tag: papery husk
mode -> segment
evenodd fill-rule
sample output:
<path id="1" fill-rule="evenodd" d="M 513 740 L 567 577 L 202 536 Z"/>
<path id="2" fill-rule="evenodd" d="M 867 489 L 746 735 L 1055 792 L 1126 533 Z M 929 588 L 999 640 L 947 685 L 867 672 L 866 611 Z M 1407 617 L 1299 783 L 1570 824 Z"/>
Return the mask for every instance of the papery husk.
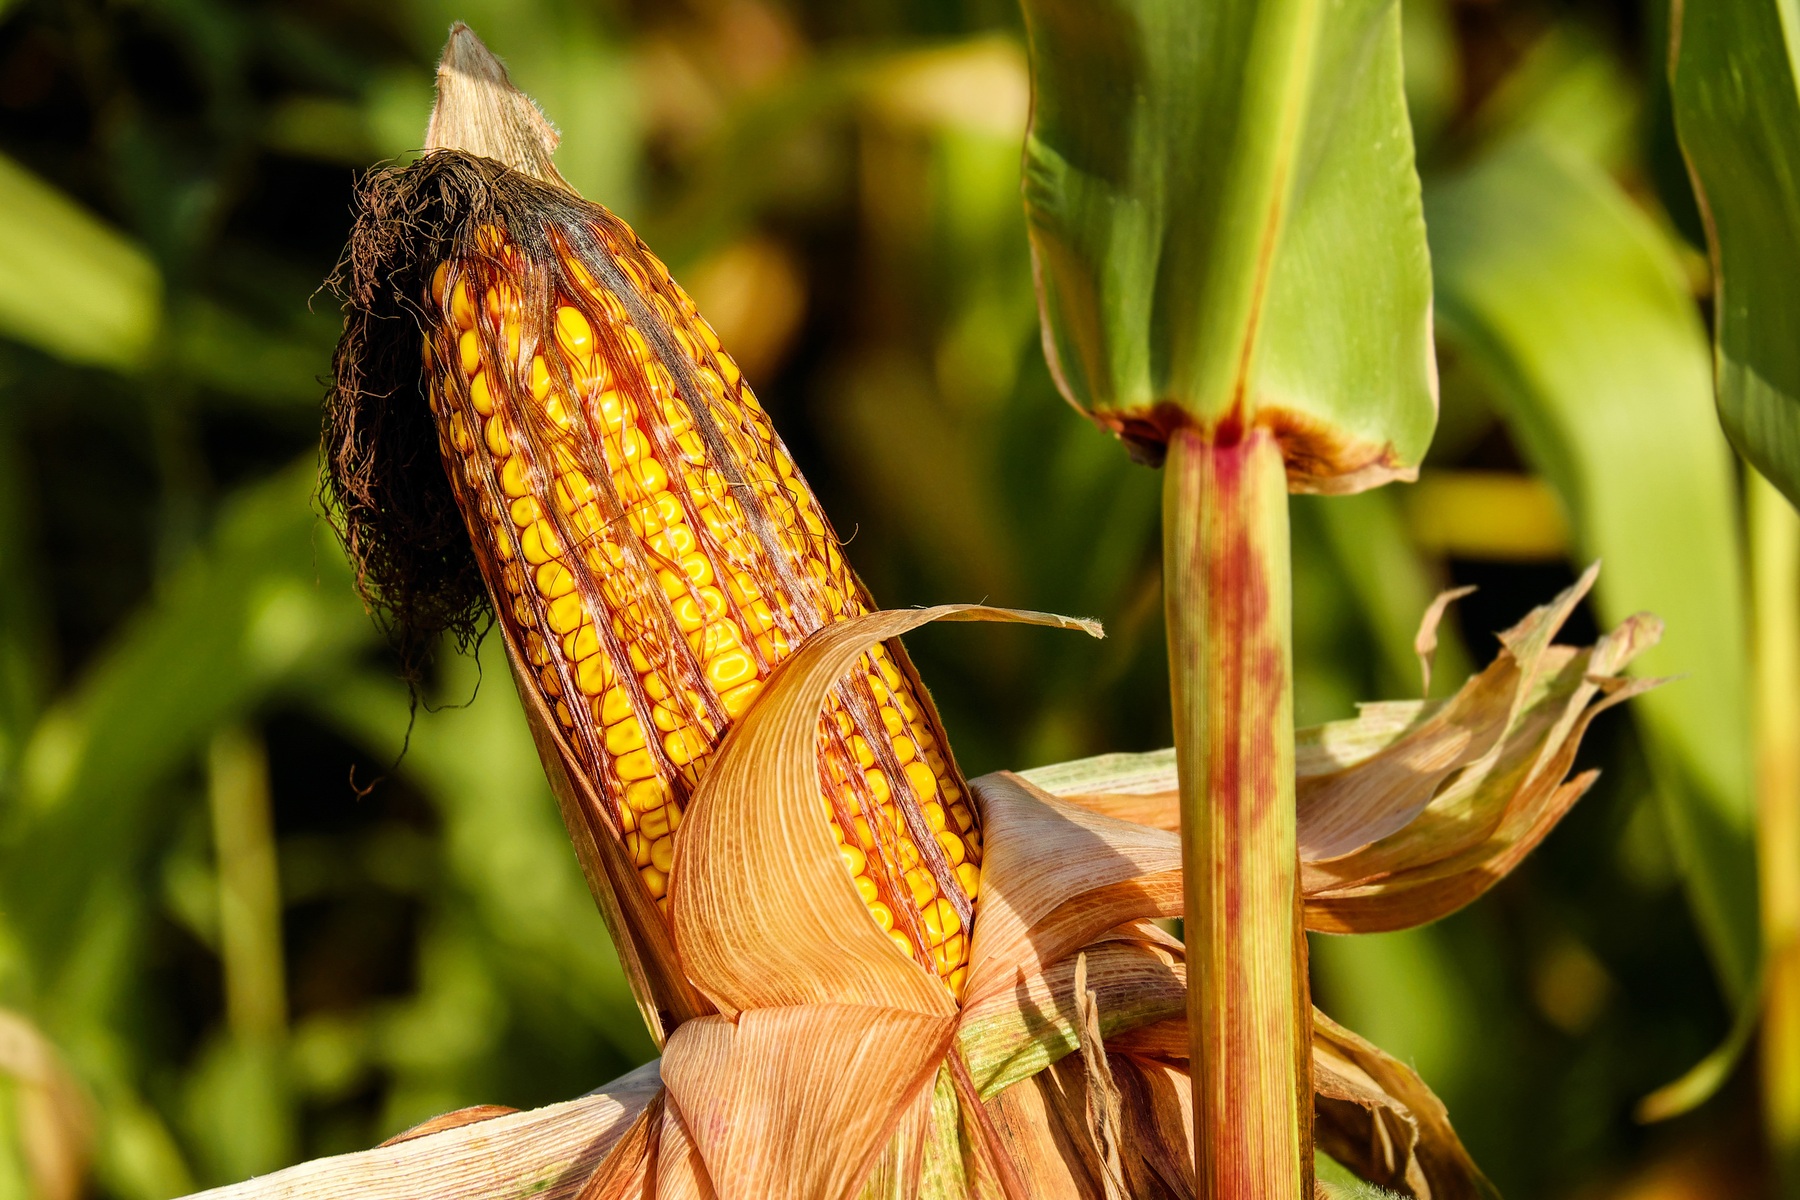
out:
<path id="1" fill-rule="evenodd" d="M 820 714 L 833 684 L 873 645 L 934 620 L 1009 621 L 1097 631 L 1099 627 L 1067 618 L 965 605 L 878 613 L 842 621 L 819 630 L 775 670 L 760 698 L 729 732 L 700 783 L 676 838 L 670 893 L 676 941 L 688 974 L 723 1012 L 806 1003 L 862 1004 L 943 1015 L 954 1012 L 953 1000 L 935 977 L 905 955 L 870 921 L 820 813 L 814 743 Z"/>
<path id="2" fill-rule="evenodd" d="M 868 955 L 851 969 L 796 950 L 797 928 L 825 941 L 870 926 L 859 896 L 847 885 L 814 796 L 810 736 L 833 678 L 872 644 L 933 619 L 1021 620 L 1084 627 L 1057 617 L 953 606 L 852 618 L 823 630 L 793 655 L 720 750 L 684 823 L 671 885 L 680 971 L 704 971 L 720 1012 L 688 1019 L 671 1033 L 659 1069 L 664 1089 L 613 1117 L 612 1150 L 587 1182 L 582 1199 L 763 1196 L 1031 1200 L 1041 1197 L 1194 1197 L 1183 946 L 1147 920 L 1180 911 L 1179 849 L 1172 833 L 1093 813 L 1004 772 L 975 782 L 988 840 L 969 985 L 960 1004 L 941 1003 L 903 980 L 928 971 L 883 942 L 837 945 L 838 956 Z M 1482 1184 L 1428 1088 L 1410 1070 L 1315 1014 L 1314 1070 L 1325 1082 L 1315 1100 L 1342 1162 L 1375 1178 L 1394 1179 L 1420 1197 L 1482 1196 Z M 1366 739 L 1355 729 L 1328 743 L 1378 754 L 1405 726 Z M 794 879 L 817 889 L 795 908 Z"/>
<path id="3" fill-rule="evenodd" d="M 1554 645 L 1553 637 L 1591 587 L 1598 568 L 1590 568 L 1572 587 L 1501 635 L 1501 654 L 1449 700 L 1363 704 L 1356 718 L 1297 731 L 1296 749 L 1302 877 L 1307 929 L 1335 933 L 1391 931 L 1429 923 L 1473 901 L 1507 875 L 1545 836 L 1598 776 L 1590 771 L 1568 779 L 1582 736 L 1596 715 L 1662 682 L 1621 678 L 1625 665 L 1660 638 L 1661 622 L 1649 615 L 1632 616 L 1589 649 Z M 1114 755 L 1025 774 L 1070 805 L 1171 832 L 1178 822 L 1173 752 L 1137 756 Z M 1418 642 L 1427 647 L 1442 609 L 1434 604 Z"/>

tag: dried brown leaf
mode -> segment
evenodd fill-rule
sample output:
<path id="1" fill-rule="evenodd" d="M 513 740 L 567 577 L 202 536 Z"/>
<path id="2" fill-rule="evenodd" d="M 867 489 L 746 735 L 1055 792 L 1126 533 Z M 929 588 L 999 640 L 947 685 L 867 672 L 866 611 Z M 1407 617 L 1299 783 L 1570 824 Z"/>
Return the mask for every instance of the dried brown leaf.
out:
<path id="1" fill-rule="evenodd" d="M 1315 1140 L 1319 1147 L 1363 1178 L 1388 1187 L 1405 1189 L 1420 1200 L 1497 1200 L 1497 1192 L 1477 1168 L 1450 1125 L 1444 1105 L 1411 1069 L 1314 1009 Z"/>
<path id="2" fill-rule="evenodd" d="M 924 610 L 883 611 L 841 621 L 819 630 L 776 669 L 756 703 L 729 733 L 697 789 L 677 836 L 670 890 L 677 946 L 689 975 L 725 1014 L 800 1004 L 848 1003 L 948 1016 L 956 1006 L 932 973 L 901 953 L 871 920 L 842 863 L 819 805 L 815 737 L 829 690 L 872 646 L 934 620 L 1012 621 L 1097 631 L 1097 627 L 1060 617 L 958 604 Z"/>
<path id="3" fill-rule="evenodd" d="M 1181 915 L 1180 843 L 1169 833 L 1099 815 L 1048 795 L 1017 776 L 1002 771 L 971 782 L 971 788 L 981 806 L 987 853 L 983 868 L 980 915 L 974 932 L 965 1002 L 972 1005 L 997 990 L 1011 989 L 1019 981 L 1039 974 L 1106 931 L 1135 918 Z"/>
<path id="4" fill-rule="evenodd" d="M 803 1200 L 834 1200 L 857 1193 L 921 1089 L 929 1084 L 951 1043 L 954 1018 L 891 1008 L 822 1004 L 745 1010 L 736 1023 L 719 1016 L 690 1020 L 671 1035 L 661 1065 L 670 1100 L 705 1165 L 705 1173 L 721 1200 L 756 1200 L 777 1195 Z"/>
<path id="5" fill-rule="evenodd" d="M 1438 643 L 1438 629 L 1450 604 L 1476 591 L 1473 585 L 1441 591 L 1433 600 L 1422 619 L 1414 643 L 1414 650 L 1420 662 L 1422 677 L 1422 695 L 1429 695 L 1432 670 Z"/>

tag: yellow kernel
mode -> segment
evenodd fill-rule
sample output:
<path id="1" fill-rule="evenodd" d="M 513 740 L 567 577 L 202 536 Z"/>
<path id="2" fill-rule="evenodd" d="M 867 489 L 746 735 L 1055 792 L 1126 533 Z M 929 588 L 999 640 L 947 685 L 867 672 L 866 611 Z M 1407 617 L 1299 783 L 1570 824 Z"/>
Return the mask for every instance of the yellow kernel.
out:
<path id="1" fill-rule="evenodd" d="M 753 636 L 763 633 L 775 627 L 776 618 L 774 613 L 765 602 L 758 600 L 744 607 L 742 614 L 746 625 Z"/>
<path id="2" fill-rule="evenodd" d="M 753 680 L 724 692 L 720 697 L 720 702 L 729 716 L 735 719 L 746 713 L 763 686 L 760 680 Z"/>
<path id="3" fill-rule="evenodd" d="M 889 929 L 888 936 L 893 943 L 908 959 L 916 957 L 909 939 L 900 931 Z"/>
<path id="4" fill-rule="evenodd" d="M 684 523 L 672 524 L 662 532 L 656 534 L 649 539 L 650 548 L 659 556 L 668 560 L 677 560 L 695 551 L 697 544 L 694 534 Z M 670 495 L 664 491 L 663 496 Z"/>
<path id="5" fill-rule="evenodd" d="M 678 817 L 671 804 L 664 805 L 646 812 L 640 817 L 640 827 L 645 836 L 654 839 L 665 836 L 671 832 Z"/>
<path id="6" fill-rule="evenodd" d="M 853 845 L 843 844 L 838 847 L 841 858 L 851 876 L 859 876 L 863 874 L 867 865 L 866 855 L 860 848 Z"/>
<path id="7" fill-rule="evenodd" d="M 562 642 L 566 658 L 576 662 L 598 653 L 599 649 L 599 641 L 595 626 L 591 623 L 585 623 L 575 632 L 564 637 Z"/>
<path id="8" fill-rule="evenodd" d="M 852 734 L 849 740 L 852 752 L 859 766 L 865 768 L 873 766 L 875 759 L 872 749 L 866 740 L 859 734 Z"/>
<path id="9" fill-rule="evenodd" d="M 962 927 L 954 906 L 947 898 L 940 897 L 922 908 L 921 916 L 924 926 L 934 941 L 941 941 L 960 932 Z"/>
<path id="10" fill-rule="evenodd" d="M 591 697 L 600 694 L 608 685 L 613 677 L 613 672 L 610 661 L 603 655 L 595 654 L 577 663 L 577 685 L 584 694 Z"/>
<path id="11" fill-rule="evenodd" d="M 560 700 L 556 703 L 555 712 L 559 723 L 565 728 L 573 728 L 574 720 L 572 713 L 564 702 Z"/>
<path id="12" fill-rule="evenodd" d="M 479 377 L 481 370 L 480 349 L 478 335 L 471 329 L 462 333 L 458 339 L 458 362 L 463 374 L 472 379 Z"/>
<path id="13" fill-rule="evenodd" d="M 514 523 L 521 528 L 525 528 L 542 517 L 542 510 L 534 497 L 525 496 L 514 500 L 510 506 L 510 512 Z"/>
<path id="14" fill-rule="evenodd" d="M 618 685 L 607 689 L 602 696 L 599 708 L 599 720 L 604 725 L 614 725 L 633 713 L 630 700 L 624 688 Z"/>
<path id="15" fill-rule="evenodd" d="M 736 625 L 728 620 L 715 620 L 700 631 L 689 636 L 688 640 L 702 661 L 708 662 L 734 651 L 741 652 L 742 640 Z"/>
<path id="16" fill-rule="evenodd" d="M 948 862 L 953 867 L 961 866 L 966 857 L 966 851 L 962 840 L 953 833 L 943 830 L 936 833 L 936 839 Z"/>
<path id="17" fill-rule="evenodd" d="M 915 906 L 922 911 L 938 896 L 936 882 L 929 872 L 918 866 L 906 871 L 903 877 Z"/>
<path id="18" fill-rule="evenodd" d="M 441 262 L 434 270 L 430 284 L 429 293 L 432 300 L 441 307 L 444 303 L 449 264 L 448 262 Z"/>
<path id="19" fill-rule="evenodd" d="M 641 874 L 647 889 L 654 898 L 661 899 L 667 892 L 667 874 L 651 865 L 642 869 Z"/>
<path id="20" fill-rule="evenodd" d="M 904 774 L 916 798 L 922 805 L 931 801 L 937 796 L 937 782 L 934 774 L 928 765 L 921 761 L 917 760 L 905 765 Z"/>
<path id="21" fill-rule="evenodd" d="M 893 705 L 884 704 L 880 710 L 885 728 L 890 735 L 899 735 L 906 727 L 904 719 Z"/>
<path id="22" fill-rule="evenodd" d="M 643 748 L 641 724 L 636 729 L 640 748 L 632 750 L 618 758 L 613 765 L 620 778 L 629 782 L 652 778 L 656 776 L 657 764 L 647 748 Z M 622 722 L 621 726 L 638 724 L 634 720 Z"/>
<path id="23" fill-rule="evenodd" d="M 650 841 L 639 833 L 628 831 L 625 838 L 625 844 L 634 864 L 639 867 L 650 865 Z"/>
<path id="24" fill-rule="evenodd" d="M 668 732 L 663 739 L 664 750 L 673 764 L 679 767 L 694 761 L 703 756 L 710 748 L 706 740 L 697 730 L 689 726 Z"/>
<path id="25" fill-rule="evenodd" d="M 546 599 L 555 600 L 567 595 L 575 590 L 575 580 L 571 572 L 559 560 L 540 565 L 536 568 L 535 579 L 538 590 Z"/>
<path id="26" fill-rule="evenodd" d="M 890 784 L 884 772 L 876 768 L 872 768 L 864 771 L 864 777 L 877 804 L 884 805 L 890 802 L 892 795 Z"/>
<path id="27" fill-rule="evenodd" d="M 955 873 L 958 881 L 967 897 L 972 901 L 977 897 L 979 891 L 980 877 L 980 870 L 974 864 L 966 862 L 957 867 Z"/>
<path id="28" fill-rule="evenodd" d="M 927 802 L 922 807 L 922 813 L 928 825 L 934 833 L 942 831 L 946 828 L 946 816 L 942 805 L 935 802 Z"/>
<path id="29" fill-rule="evenodd" d="M 919 867 L 921 860 L 920 853 L 910 837 L 902 836 L 897 847 L 898 858 L 902 869 L 909 872 Z M 893 831 L 892 824 L 893 818 L 890 810 L 882 810 L 880 814 L 883 824 L 883 831 L 891 835 Z"/>
<path id="30" fill-rule="evenodd" d="M 854 877 L 853 882 L 866 905 L 873 905 L 879 902 L 878 897 L 878 889 L 872 880 L 866 875 L 858 875 Z"/>
<path id="31" fill-rule="evenodd" d="M 528 474 L 528 469 L 523 456 L 509 457 L 501 468 L 499 474 L 503 492 L 510 497 L 518 497 L 528 495 L 531 489 Z"/>
<path id="32" fill-rule="evenodd" d="M 546 363 L 541 355 L 535 355 L 532 360 L 530 371 L 530 386 L 534 399 L 542 401 L 550 394 L 551 376 Z"/>
<path id="33" fill-rule="evenodd" d="M 886 905 L 877 900 L 869 903 L 868 907 L 871 914 L 878 926 L 885 931 L 892 930 L 893 918 L 891 911 Z"/>
<path id="34" fill-rule="evenodd" d="M 560 344 L 575 358 L 584 359 L 593 354 L 595 347 L 593 330 L 587 318 L 576 308 L 565 305 L 558 308 L 556 314 L 557 337 Z"/>
<path id="35" fill-rule="evenodd" d="M 946 982 L 954 995 L 961 997 L 965 986 L 968 970 L 967 965 L 955 967 L 946 978 Z"/>
<path id="36" fill-rule="evenodd" d="M 735 387 L 741 378 L 741 373 L 733 360 L 727 355 L 719 352 L 717 359 L 721 375 L 728 387 Z"/>
<path id="37" fill-rule="evenodd" d="M 660 810 L 667 806 L 672 798 L 668 784 L 659 778 L 652 778 L 633 782 L 627 786 L 625 793 L 626 805 L 633 811 L 642 814 Z"/>
<path id="38" fill-rule="evenodd" d="M 917 748 L 913 741 L 909 738 L 902 736 L 893 739 L 892 744 L 896 756 L 903 765 L 912 761 L 917 757 Z"/>
<path id="39" fill-rule="evenodd" d="M 491 453 L 497 458 L 505 458 L 512 454 L 511 444 L 501 416 L 495 415 L 488 418 L 484 424 L 484 432 L 486 443 Z"/>
<path id="40" fill-rule="evenodd" d="M 754 638 L 756 647 L 766 662 L 773 663 L 783 658 L 793 646 L 786 633 L 779 629 L 772 629 Z"/>
<path id="41" fill-rule="evenodd" d="M 577 628 L 586 617 L 580 596 L 572 592 L 551 602 L 548 607 L 547 615 L 548 623 L 553 631 L 559 635 L 568 633 Z"/>
<path id="42" fill-rule="evenodd" d="M 704 588 L 712 584 L 715 578 L 714 568 L 711 562 L 705 555 L 696 553 L 688 555 L 680 560 L 682 571 L 695 586 Z"/>
<path id="43" fill-rule="evenodd" d="M 563 557 L 564 548 L 559 538 L 547 521 L 538 520 L 524 530 L 521 537 L 521 547 L 526 561 L 535 565 Z"/>
<path id="44" fill-rule="evenodd" d="M 650 848 L 651 862 L 657 870 L 666 874 L 671 869 L 673 854 L 673 838 L 668 834 L 651 843 Z"/>
<path id="45" fill-rule="evenodd" d="M 496 406 L 488 383 L 489 373 L 483 372 L 474 376 L 469 385 L 470 400 L 477 413 L 484 417 L 490 417 L 494 414 Z"/>
<path id="46" fill-rule="evenodd" d="M 707 662 L 705 670 L 708 681 L 716 692 L 722 693 L 756 677 L 756 667 L 749 654 L 741 649 L 730 649 Z"/>
<path id="47" fill-rule="evenodd" d="M 473 329 L 474 319 L 474 308 L 466 282 L 459 280 L 452 291 L 451 304 L 451 317 L 458 328 L 466 331 Z"/>
<path id="48" fill-rule="evenodd" d="M 966 962 L 967 954 L 967 938 L 958 932 L 950 936 L 939 946 L 934 949 L 933 956 L 934 964 L 941 973 L 950 971 Z"/>
<path id="49" fill-rule="evenodd" d="M 450 432 L 451 442 L 460 453 L 467 454 L 473 449 L 473 443 L 466 423 L 461 412 L 453 411 L 450 415 Z"/>
<path id="50" fill-rule="evenodd" d="M 865 851 L 873 850 L 875 842 L 874 837 L 867 820 L 863 816 L 858 816 L 853 819 L 854 830 L 857 842 Z"/>
<path id="51" fill-rule="evenodd" d="M 528 661 L 534 666 L 544 666 L 549 662 L 550 652 L 546 641 L 541 634 L 533 630 L 528 632 L 526 641 Z"/>
<path id="52" fill-rule="evenodd" d="M 666 734 L 682 728 L 690 723 L 687 715 L 671 705 L 665 704 L 656 704 L 651 707 L 652 722 L 659 731 Z"/>
<path id="53" fill-rule="evenodd" d="M 608 752 L 617 756 L 624 756 L 645 747 L 645 737 L 641 722 L 634 716 L 628 716 L 619 722 L 605 727 L 605 744 Z M 621 763 L 622 777 L 634 779 L 648 777 L 644 775 L 623 775 L 623 767 Z M 650 773 L 655 773 L 653 765 Z"/>
<path id="54" fill-rule="evenodd" d="M 954 804 L 949 811 L 951 817 L 959 831 L 967 832 L 973 824 L 973 816 L 969 808 L 963 804 Z"/>

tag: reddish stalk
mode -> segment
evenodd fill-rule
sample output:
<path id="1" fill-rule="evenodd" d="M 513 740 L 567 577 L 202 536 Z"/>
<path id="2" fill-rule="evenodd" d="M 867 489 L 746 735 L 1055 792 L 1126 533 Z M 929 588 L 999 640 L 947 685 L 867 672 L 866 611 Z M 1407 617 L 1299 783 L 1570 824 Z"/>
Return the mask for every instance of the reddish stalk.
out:
<path id="1" fill-rule="evenodd" d="M 1280 447 L 1268 431 L 1182 431 L 1170 440 L 1164 502 L 1165 599 L 1180 783 L 1198 1192 L 1212 1200 L 1298 1200 L 1312 1195 L 1309 987 L 1298 888 L 1292 699 L 1291 600 L 1286 471 Z"/>

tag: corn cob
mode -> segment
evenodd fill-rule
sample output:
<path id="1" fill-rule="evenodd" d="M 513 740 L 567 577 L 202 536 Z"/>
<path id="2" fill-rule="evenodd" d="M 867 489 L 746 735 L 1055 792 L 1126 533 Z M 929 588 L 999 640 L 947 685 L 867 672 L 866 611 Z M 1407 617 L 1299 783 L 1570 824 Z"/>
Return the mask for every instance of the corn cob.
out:
<path id="1" fill-rule="evenodd" d="M 812 631 L 870 607 L 819 506 L 738 369 L 684 292 L 625 224 L 596 206 L 581 206 L 581 220 L 482 225 L 437 266 L 428 288 L 424 360 L 441 452 L 500 620 L 527 660 L 566 737 L 611 806 L 608 814 L 651 895 L 666 907 L 676 828 L 706 761 L 780 661 Z M 931 966 L 955 994 L 964 980 L 982 848 L 975 815 L 930 703 L 899 652 L 880 647 L 835 692 L 819 728 L 821 800 L 849 874 L 873 917 L 905 954 Z"/>

